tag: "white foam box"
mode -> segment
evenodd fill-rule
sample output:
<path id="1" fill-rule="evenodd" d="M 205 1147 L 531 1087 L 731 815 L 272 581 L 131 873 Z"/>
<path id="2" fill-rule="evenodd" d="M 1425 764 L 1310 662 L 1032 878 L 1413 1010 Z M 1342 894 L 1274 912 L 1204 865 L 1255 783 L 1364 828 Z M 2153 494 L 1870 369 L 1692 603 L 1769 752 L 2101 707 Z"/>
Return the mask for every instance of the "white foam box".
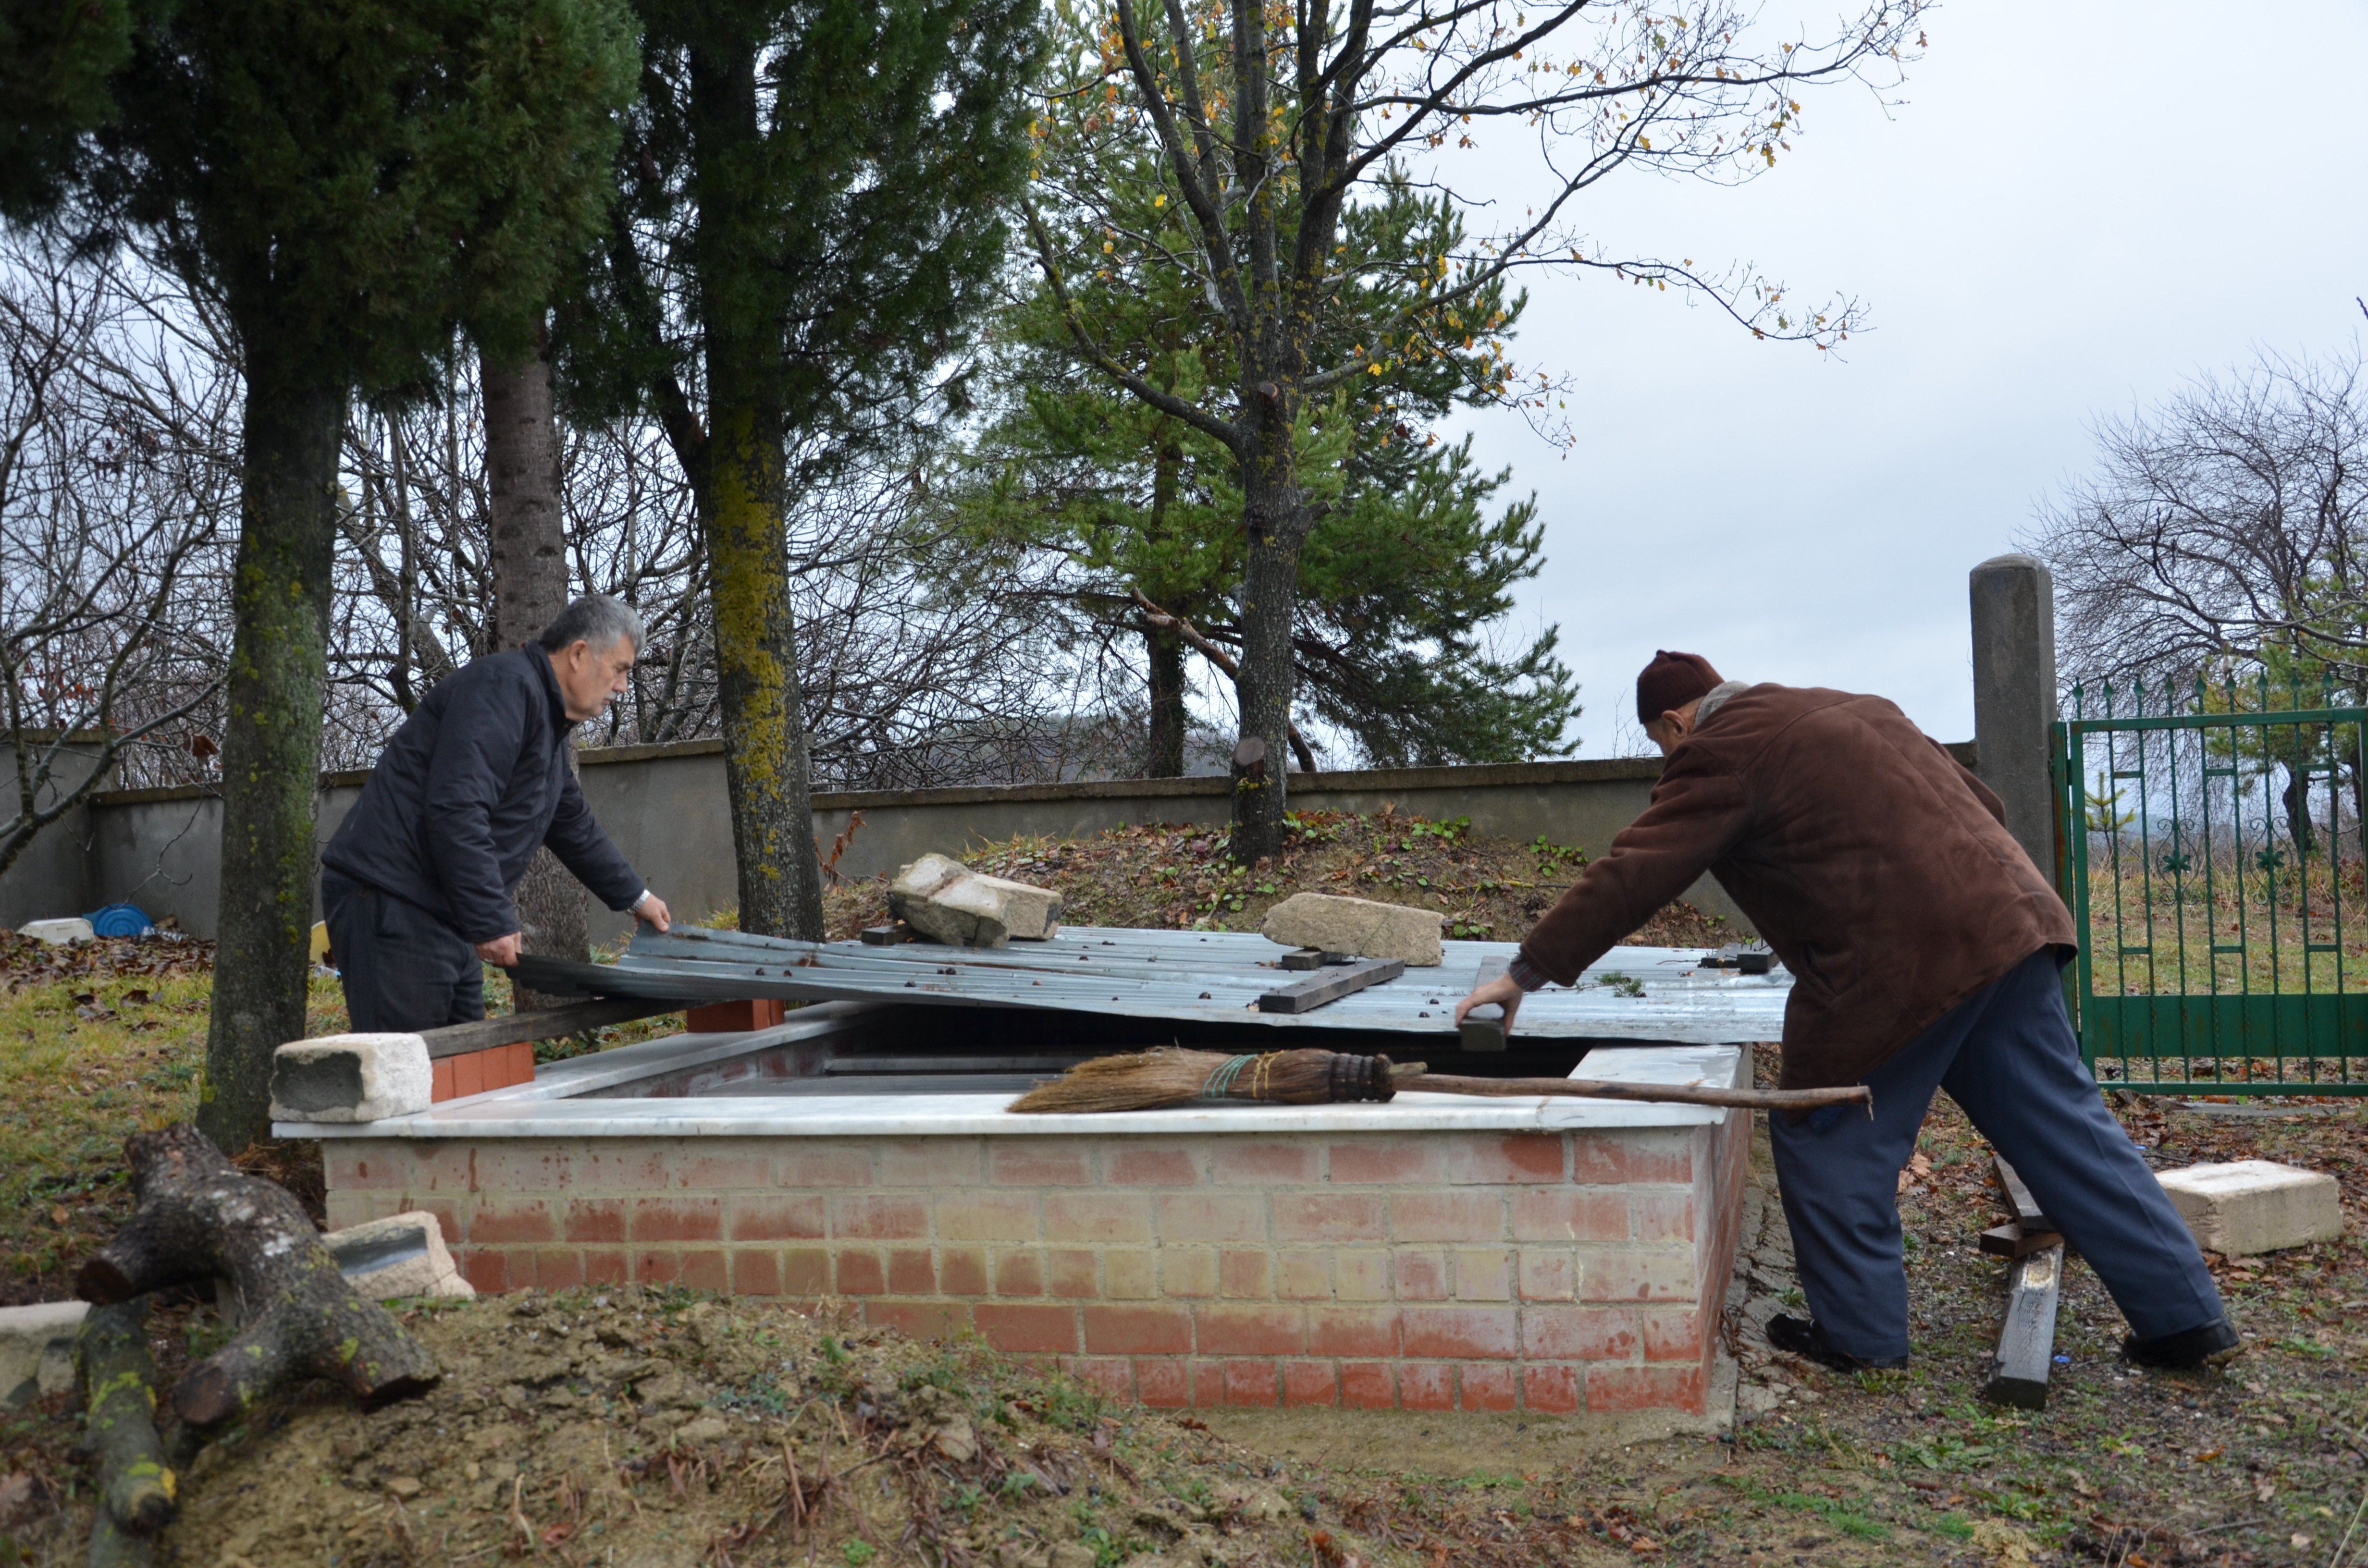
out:
<path id="1" fill-rule="evenodd" d="M 2158 1173 L 2158 1180 L 2202 1248 L 2228 1256 L 2248 1256 L 2337 1239 L 2344 1233 L 2339 1185 L 2331 1176 L 2259 1159 L 2226 1163 L 2204 1164 Z"/>

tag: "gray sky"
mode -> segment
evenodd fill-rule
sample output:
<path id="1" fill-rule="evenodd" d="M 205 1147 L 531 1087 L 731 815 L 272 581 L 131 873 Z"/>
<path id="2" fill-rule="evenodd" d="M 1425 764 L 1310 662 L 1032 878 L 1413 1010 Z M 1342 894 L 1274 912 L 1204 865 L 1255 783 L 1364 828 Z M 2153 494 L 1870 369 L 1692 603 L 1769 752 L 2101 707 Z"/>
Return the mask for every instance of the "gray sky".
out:
<path id="1" fill-rule="evenodd" d="M 2362 205 L 2356 65 L 2368 55 L 2368 6 L 2309 0 L 2263 14 L 2171 0 L 1959 0 L 1931 16 L 1929 48 L 1889 117 L 1856 86 L 1805 97 L 1806 133 L 1773 172 L 1739 190 L 1634 175 L 1600 187 L 1584 222 L 1599 239 L 1634 254 L 1754 260 L 1803 303 L 1839 292 L 1863 299 L 1877 330 L 1852 338 L 1839 364 L 1806 345 L 1758 344 L 1721 314 L 1601 279 L 1540 277 L 1514 350 L 1520 362 L 1573 377 L 1589 405 L 1566 460 L 1509 416 L 1481 421 L 1474 449 L 1540 496 L 1549 560 L 1517 619 L 1561 624 L 1565 655 L 1583 682 L 1582 756 L 1609 756 L 1637 670 L 1656 646 L 1702 652 L 1728 676 L 1883 692 L 1944 741 L 1971 736 L 1965 573 L 2031 528 L 2038 503 L 2092 459 L 2091 419 L 2157 401 L 2193 375 L 2239 365 L 2260 352 L 2326 354 L 2363 335 L 2357 294 L 2368 293 L 2368 213 Z"/>

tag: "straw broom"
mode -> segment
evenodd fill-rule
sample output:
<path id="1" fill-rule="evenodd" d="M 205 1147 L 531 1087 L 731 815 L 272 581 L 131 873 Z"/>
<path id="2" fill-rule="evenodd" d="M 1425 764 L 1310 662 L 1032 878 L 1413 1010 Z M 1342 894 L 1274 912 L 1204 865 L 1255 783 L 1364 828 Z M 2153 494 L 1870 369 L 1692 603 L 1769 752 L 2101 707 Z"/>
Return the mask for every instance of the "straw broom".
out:
<path id="1" fill-rule="evenodd" d="M 1506 1097 L 1550 1096 L 1765 1109 L 1802 1109 L 1837 1103 L 1872 1104 L 1871 1090 L 1863 1085 L 1788 1091 L 1651 1085 L 1559 1078 L 1489 1078 L 1430 1074 L 1424 1063 L 1395 1064 L 1385 1055 L 1364 1056 L 1309 1048 L 1250 1054 L 1161 1048 L 1088 1060 L 1021 1096 L 1008 1109 L 1030 1114 L 1099 1113 L 1155 1109 L 1220 1099 L 1290 1105 L 1388 1101 L 1400 1090 Z"/>

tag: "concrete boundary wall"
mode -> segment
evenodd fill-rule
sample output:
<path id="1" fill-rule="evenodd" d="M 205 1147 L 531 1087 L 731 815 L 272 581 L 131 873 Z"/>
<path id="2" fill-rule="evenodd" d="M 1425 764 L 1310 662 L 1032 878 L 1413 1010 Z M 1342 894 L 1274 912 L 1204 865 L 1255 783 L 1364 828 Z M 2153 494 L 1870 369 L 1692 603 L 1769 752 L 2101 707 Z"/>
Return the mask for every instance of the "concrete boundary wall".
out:
<path id="1" fill-rule="evenodd" d="M 101 792 L 0 880 L 0 926 L 129 901 L 199 936 L 213 935 L 218 894 L 221 801 L 210 790 L 188 788 Z M 931 849 L 958 856 L 977 844 L 1023 834 L 1075 837 L 1147 822 L 1223 825 L 1228 807 L 1226 778 L 1208 778 L 816 794 L 816 834 L 825 850 L 859 812 L 862 818 L 838 861 L 840 874 L 855 880 L 892 871 Z M 1647 803 L 1661 764 L 1644 758 L 1293 774 L 1290 799 L 1296 809 L 1372 812 L 1393 804 L 1399 812 L 1439 821 L 1468 816 L 1474 831 L 1526 842 L 1540 837 L 1598 854 Z M 581 755 L 583 786 L 595 812 L 629 858 L 680 915 L 694 918 L 737 903 L 721 741 L 585 750 Z M 324 775 L 318 828 L 324 843 L 359 796 L 366 773 Z M 1707 878 L 1687 895 L 1705 910 L 1740 922 L 1740 915 Z M 605 941 L 625 930 L 625 918 L 596 912 L 594 939 Z M 1970 767 L 1973 746 L 1950 748 Z"/>

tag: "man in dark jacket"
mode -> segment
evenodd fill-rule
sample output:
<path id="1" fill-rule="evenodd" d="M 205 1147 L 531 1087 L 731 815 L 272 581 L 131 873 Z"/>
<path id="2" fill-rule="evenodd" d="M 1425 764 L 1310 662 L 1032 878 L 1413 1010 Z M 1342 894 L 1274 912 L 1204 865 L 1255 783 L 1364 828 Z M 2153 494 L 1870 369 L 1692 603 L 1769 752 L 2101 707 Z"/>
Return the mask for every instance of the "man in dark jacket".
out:
<path id="1" fill-rule="evenodd" d="M 1714 876 L 1792 972 L 1780 1082 L 1789 1089 L 1864 1082 L 1873 1089 L 1872 1115 L 1839 1106 L 1770 1121 L 1780 1187 L 1813 1321 L 1777 1316 L 1769 1331 L 1778 1346 L 1842 1368 L 1905 1366 L 1908 1318 L 1896 1191 L 1935 1088 L 1944 1088 L 2023 1178 L 2038 1203 L 2105 1282 L 2134 1330 L 2123 1351 L 2145 1364 L 2192 1365 L 2226 1358 L 2240 1344 L 2192 1237 L 2081 1063 L 2057 975 L 2076 937 L 2064 903 L 2005 827 L 1999 800 L 1886 699 L 1836 691 L 1726 682 L 1699 655 L 1661 653 L 1638 678 L 1638 717 L 1668 759 L 1648 807 L 1531 931 L 1506 976 L 1477 988 L 1458 1008 L 1500 1003 L 1508 1027 L 1523 995 L 1550 981 L 1565 984 L 1706 871 Z"/>
<path id="2" fill-rule="evenodd" d="M 537 848 L 545 846 L 607 905 L 666 931 L 671 913 L 634 872 L 589 812 L 566 754 L 570 733 L 622 691 L 644 637 L 638 615 L 613 597 L 593 596 L 575 601 L 529 647 L 476 659 L 434 688 L 388 743 L 365 789 L 323 854 L 322 902 L 353 1026 L 359 1032 L 411 1032 L 484 1017 L 481 960 L 509 968 L 518 960 L 522 933 L 512 893 Z"/>

